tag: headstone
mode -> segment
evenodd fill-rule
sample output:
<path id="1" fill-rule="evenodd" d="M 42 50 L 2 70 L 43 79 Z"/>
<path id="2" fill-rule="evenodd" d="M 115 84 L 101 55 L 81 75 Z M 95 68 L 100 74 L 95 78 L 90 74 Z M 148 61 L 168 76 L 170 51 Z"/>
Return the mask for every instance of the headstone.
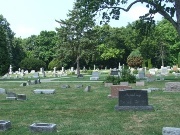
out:
<path id="1" fill-rule="evenodd" d="M 31 85 L 31 80 L 28 80 L 26 83 L 27 86 Z"/>
<path id="2" fill-rule="evenodd" d="M 145 73 L 144 70 L 140 70 L 138 73 L 138 75 L 139 79 L 143 79 L 145 77 Z"/>
<path id="3" fill-rule="evenodd" d="M 4 131 L 10 129 L 11 127 L 11 122 L 9 121 L 4 120 L 0 120 L 0 131 Z"/>
<path id="4" fill-rule="evenodd" d="M 35 72 L 33 76 L 33 78 L 39 78 L 39 73 L 37 72 Z"/>
<path id="5" fill-rule="evenodd" d="M 84 86 L 81 84 L 77 84 L 79 85 L 75 85 L 75 88 L 82 88 Z"/>
<path id="6" fill-rule="evenodd" d="M 178 69 L 178 68 L 175 64 L 173 67 L 173 71 L 177 71 Z"/>
<path id="7" fill-rule="evenodd" d="M 165 85 L 165 91 L 168 92 L 180 92 L 180 82 L 166 82 Z"/>
<path id="8" fill-rule="evenodd" d="M 0 94 L 5 94 L 6 92 L 6 90 L 2 88 L 0 88 Z"/>
<path id="9" fill-rule="evenodd" d="M 109 87 L 113 85 L 113 83 L 105 83 L 107 82 L 104 83 L 105 87 Z"/>
<path id="10" fill-rule="evenodd" d="M 110 75 L 115 76 L 119 76 L 119 71 L 113 70 L 111 70 Z"/>
<path id="11" fill-rule="evenodd" d="M 167 75 L 168 74 L 168 70 L 167 67 L 161 67 L 161 74 L 163 75 Z"/>
<path id="12" fill-rule="evenodd" d="M 16 94 L 12 92 L 8 92 L 6 98 L 6 99 L 11 100 L 16 100 L 17 99 Z"/>
<path id="13" fill-rule="evenodd" d="M 10 76 L 13 72 L 12 71 L 12 65 L 10 65 L 9 70 L 9 71 Z"/>
<path id="14" fill-rule="evenodd" d="M 111 93 L 111 94 L 107 96 L 113 98 L 118 98 L 119 92 L 121 90 L 132 89 L 132 87 L 131 86 L 121 85 L 112 85 L 111 87 L 110 85 Z"/>
<path id="15" fill-rule="evenodd" d="M 83 78 L 83 76 L 84 75 L 81 74 L 77 75 L 77 78 Z"/>
<path id="16" fill-rule="evenodd" d="M 149 69 L 149 73 L 152 75 L 155 75 L 156 74 L 156 70 L 154 69 Z"/>
<path id="17" fill-rule="evenodd" d="M 55 89 L 37 89 L 33 91 L 35 92 L 33 93 L 38 94 L 54 94 L 55 93 Z"/>
<path id="18" fill-rule="evenodd" d="M 62 67 L 62 73 L 66 72 L 65 71 L 64 67 Z"/>
<path id="19" fill-rule="evenodd" d="M 62 85 L 60 85 L 62 86 L 60 87 L 65 89 L 66 88 L 70 88 L 70 86 L 66 84 Z"/>
<path id="20" fill-rule="evenodd" d="M 99 78 L 99 72 L 97 71 L 93 71 L 92 73 L 92 77 L 90 77 L 90 80 L 98 80 Z"/>
<path id="21" fill-rule="evenodd" d="M 74 71 L 74 67 L 71 67 L 70 71 L 73 72 Z"/>
<path id="22" fill-rule="evenodd" d="M 20 84 L 20 86 L 26 86 L 27 84 L 28 83 L 24 83 Z"/>
<path id="23" fill-rule="evenodd" d="M 148 98 L 147 91 L 141 90 L 121 90 L 123 91 L 119 91 L 119 98 L 118 105 L 115 106 L 115 109 L 119 111 L 126 110 L 137 110 L 135 111 L 142 110 L 153 110 L 153 107 L 149 105 L 148 104 Z"/>
<path id="24" fill-rule="evenodd" d="M 91 86 L 87 86 L 84 90 L 86 92 L 90 92 L 91 88 Z"/>
<path id="25" fill-rule="evenodd" d="M 162 135 L 180 135 L 180 128 L 172 127 L 163 127 L 162 131 Z"/>
<path id="26" fill-rule="evenodd" d="M 33 132 L 56 132 L 57 128 L 56 124 L 50 123 L 32 123 L 34 124 L 30 125 L 30 131 Z"/>
<path id="27" fill-rule="evenodd" d="M 136 86 L 145 86 L 145 82 L 143 81 L 138 81 L 140 82 L 136 81 Z"/>
<path id="28" fill-rule="evenodd" d="M 127 82 L 120 82 L 120 85 L 123 85 L 128 86 L 130 84 Z"/>
<path id="29" fill-rule="evenodd" d="M 24 94 L 17 94 L 17 100 L 27 100 L 26 95 Z"/>

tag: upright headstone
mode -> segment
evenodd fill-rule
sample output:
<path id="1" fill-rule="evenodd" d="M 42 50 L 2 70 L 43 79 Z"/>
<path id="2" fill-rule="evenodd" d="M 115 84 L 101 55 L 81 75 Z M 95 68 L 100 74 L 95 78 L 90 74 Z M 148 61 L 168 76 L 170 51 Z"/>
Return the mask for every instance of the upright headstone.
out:
<path id="1" fill-rule="evenodd" d="M 138 70 L 138 75 L 139 79 L 143 79 L 145 77 L 145 73 L 144 70 L 140 70 L 139 72 Z"/>
<path id="2" fill-rule="evenodd" d="M 115 109 L 119 111 L 126 110 L 153 110 L 153 107 L 149 105 L 148 104 L 148 96 L 147 91 L 143 90 L 121 90 L 123 91 L 119 91 L 119 98 L 118 105 L 115 106 Z"/>
<path id="3" fill-rule="evenodd" d="M 33 76 L 33 78 L 39 78 L 39 73 L 37 72 L 35 72 Z"/>
<path id="4" fill-rule="evenodd" d="M 87 86 L 84 90 L 85 92 L 89 92 L 91 90 L 91 86 Z"/>
<path id="5" fill-rule="evenodd" d="M 11 100 L 16 100 L 17 99 L 16 94 L 12 92 L 8 92 L 6 98 L 6 99 Z"/>
<path id="6" fill-rule="evenodd" d="M 5 94 L 6 92 L 6 90 L 2 88 L 0 88 L 0 94 Z"/>
<path id="7" fill-rule="evenodd" d="M 9 121 L 4 120 L 0 120 L 0 131 L 4 131 L 10 129 L 11 127 L 11 122 Z"/>
<path id="8" fill-rule="evenodd" d="M 12 71 L 12 65 L 10 65 L 9 70 L 9 74 L 10 74 L 14 73 Z"/>

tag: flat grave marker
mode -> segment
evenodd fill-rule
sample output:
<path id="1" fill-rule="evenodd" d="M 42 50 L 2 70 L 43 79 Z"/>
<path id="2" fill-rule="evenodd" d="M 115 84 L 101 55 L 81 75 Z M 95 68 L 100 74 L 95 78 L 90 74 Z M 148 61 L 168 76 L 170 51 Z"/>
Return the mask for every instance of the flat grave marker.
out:
<path id="1" fill-rule="evenodd" d="M 34 124 L 30 125 L 30 131 L 33 132 L 56 132 L 57 128 L 57 125 L 52 123 L 32 123 Z"/>
<path id="2" fill-rule="evenodd" d="M 10 129 L 11 127 L 11 122 L 9 121 L 4 120 L 0 120 L 0 131 L 4 131 Z"/>
<path id="3" fill-rule="evenodd" d="M 33 91 L 35 94 L 54 94 L 55 93 L 55 89 L 37 89 Z"/>

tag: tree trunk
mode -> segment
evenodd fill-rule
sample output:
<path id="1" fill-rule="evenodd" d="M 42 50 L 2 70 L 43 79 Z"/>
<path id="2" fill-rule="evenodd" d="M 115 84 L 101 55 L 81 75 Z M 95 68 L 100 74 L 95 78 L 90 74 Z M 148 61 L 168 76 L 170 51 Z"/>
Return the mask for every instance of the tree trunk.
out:
<path id="1" fill-rule="evenodd" d="M 81 75 L 80 74 L 80 62 L 79 64 L 80 57 L 78 55 L 76 60 L 77 64 L 77 76 Z"/>
<path id="2" fill-rule="evenodd" d="M 180 1 L 179 0 L 175 0 L 175 7 L 177 20 L 177 28 L 176 28 L 179 36 L 180 38 Z"/>

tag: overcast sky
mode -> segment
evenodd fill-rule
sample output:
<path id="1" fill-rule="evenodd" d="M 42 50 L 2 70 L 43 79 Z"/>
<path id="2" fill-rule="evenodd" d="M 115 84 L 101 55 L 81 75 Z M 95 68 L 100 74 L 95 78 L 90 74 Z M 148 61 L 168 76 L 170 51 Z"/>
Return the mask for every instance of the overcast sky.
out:
<path id="1" fill-rule="evenodd" d="M 29 37 L 32 35 L 38 35 L 41 31 L 45 30 L 49 31 L 51 30 L 55 31 L 55 27 L 59 27 L 59 24 L 54 20 L 64 19 L 68 18 L 67 17 L 68 10 L 72 10 L 73 4 L 75 0 L 0 0 L 1 5 L 0 12 L 7 20 L 10 24 L 10 29 L 11 27 L 12 31 L 16 33 L 15 37 L 20 37 L 24 38 Z M 110 25 L 113 27 L 119 27 L 126 26 L 127 24 L 132 22 L 138 19 L 140 15 L 143 15 L 148 12 L 148 9 L 144 6 L 140 4 L 139 4 L 135 6 L 128 12 L 121 12 L 120 20 L 111 21 Z M 158 15 L 156 15 L 156 20 L 161 20 L 162 16 Z M 99 18 L 99 22 L 100 20 L 102 18 Z"/>

